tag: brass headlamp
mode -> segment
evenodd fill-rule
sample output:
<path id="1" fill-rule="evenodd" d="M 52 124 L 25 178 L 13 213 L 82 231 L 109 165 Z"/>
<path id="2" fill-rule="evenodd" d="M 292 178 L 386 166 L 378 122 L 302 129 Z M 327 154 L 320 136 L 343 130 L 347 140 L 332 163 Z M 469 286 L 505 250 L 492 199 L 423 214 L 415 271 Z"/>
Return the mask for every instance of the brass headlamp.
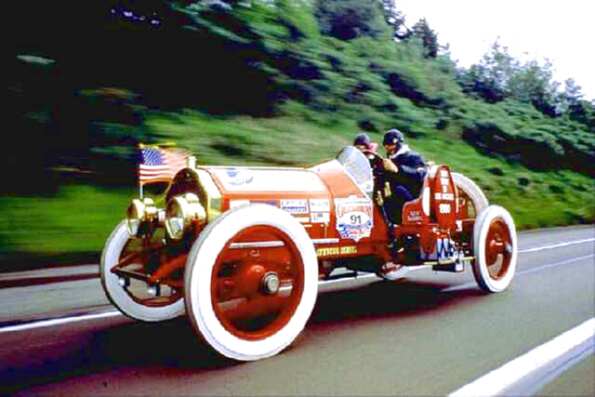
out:
<path id="1" fill-rule="evenodd" d="M 188 228 L 191 224 L 196 223 L 200 224 L 206 222 L 206 212 L 204 208 L 200 203 L 198 196 L 193 193 L 185 193 L 185 194 L 173 197 L 167 204 L 165 215 L 165 226 L 168 234 L 172 239 L 177 240 L 181 239 Z"/>
<path id="2" fill-rule="evenodd" d="M 130 236 L 138 236 L 142 223 L 150 223 L 158 218 L 158 210 L 152 199 L 148 198 L 141 199 L 134 199 L 127 210 L 127 219 L 126 223 Z"/>

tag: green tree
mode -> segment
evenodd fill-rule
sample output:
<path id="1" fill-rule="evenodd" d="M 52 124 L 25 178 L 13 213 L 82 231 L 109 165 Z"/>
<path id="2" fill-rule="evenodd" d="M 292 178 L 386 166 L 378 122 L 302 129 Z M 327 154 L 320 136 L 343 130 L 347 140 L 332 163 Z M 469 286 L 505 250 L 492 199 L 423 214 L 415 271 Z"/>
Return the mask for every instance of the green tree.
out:
<path id="1" fill-rule="evenodd" d="M 405 39 L 410 36 L 411 32 L 409 28 L 407 28 L 405 24 L 406 20 L 405 15 L 398 9 L 394 0 L 382 0 L 382 7 L 383 5 L 385 19 L 388 25 L 392 27 L 394 34 L 394 38 L 400 40 Z"/>
<path id="2" fill-rule="evenodd" d="M 558 113 L 558 103 L 559 97 L 557 92 L 558 88 L 558 83 L 553 80 L 553 66 L 548 59 L 543 65 L 534 60 L 532 60 L 522 65 L 518 65 L 511 70 L 511 74 L 506 84 L 508 96 L 525 103 L 530 103 L 543 113 L 555 117 Z"/>
<path id="3" fill-rule="evenodd" d="M 561 103 L 564 111 L 570 119 L 580 122 L 588 126 L 590 130 L 595 131 L 595 108 L 594 104 L 583 99 L 584 98 L 581 87 L 574 79 L 570 78 L 564 82 L 564 90 L 561 95 Z"/>
<path id="4" fill-rule="evenodd" d="M 430 27 L 426 19 L 422 18 L 412 27 L 411 32 L 412 30 L 411 36 L 420 39 L 423 45 L 425 52 L 425 57 L 432 58 L 436 58 L 438 53 L 438 48 L 439 48 L 437 35 Z"/>
<path id="5" fill-rule="evenodd" d="M 546 115 L 555 116 L 559 114 L 559 104 L 558 83 L 553 80 L 553 65 L 547 59 L 543 65 L 533 59 L 525 63 L 521 63 L 510 54 L 507 47 L 501 45 L 496 41 L 478 64 L 472 65 L 468 70 L 464 70 L 459 73 L 458 80 L 465 93 L 482 98 L 488 102 L 493 103 L 509 98 L 525 103 L 529 103 Z"/>
<path id="6" fill-rule="evenodd" d="M 515 70 L 518 69 L 518 63 L 509 53 L 507 47 L 503 47 L 496 41 L 489 50 L 482 58 L 479 63 L 473 65 L 467 70 L 462 70 L 459 74 L 458 80 L 462 87 L 464 92 L 483 99 L 490 103 L 498 102 L 506 98 L 508 95 L 507 89 L 509 81 Z"/>
<path id="7" fill-rule="evenodd" d="M 348 41 L 359 37 L 366 36 L 377 38 L 390 33 L 389 28 L 385 20 L 381 3 L 376 0 L 318 0 L 316 10 L 316 15 L 318 19 L 322 33 L 332 36 L 338 39 Z"/>

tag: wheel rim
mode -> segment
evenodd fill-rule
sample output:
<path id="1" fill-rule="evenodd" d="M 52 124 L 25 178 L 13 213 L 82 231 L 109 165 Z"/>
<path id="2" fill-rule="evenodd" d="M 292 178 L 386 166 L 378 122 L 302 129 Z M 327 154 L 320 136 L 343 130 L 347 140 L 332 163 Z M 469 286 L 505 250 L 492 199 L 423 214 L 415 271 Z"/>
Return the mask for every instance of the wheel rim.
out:
<path id="1" fill-rule="evenodd" d="M 244 229 L 231 238 L 217 258 L 213 269 L 211 281 L 211 300 L 216 317 L 227 331 L 240 338 L 247 340 L 260 340 L 275 334 L 285 326 L 293 316 L 301 300 L 304 287 L 304 268 L 300 253 L 293 241 L 283 232 L 271 226 L 259 225 Z M 279 246 L 263 249 L 233 249 L 232 244 L 256 241 L 274 241 Z"/>
<path id="2" fill-rule="evenodd" d="M 485 254 L 486 264 L 490 278 L 494 280 L 500 280 L 506 275 L 510 267 L 512 255 L 512 239 L 508 227 L 502 218 L 497 218 L 492 220 L 486 237 L 485 246 Z"/>
<path id="3" fill-rule="evenodd" d="M 163 239 L 163 233 L 156 232 L 150 238 L 136 239 L 129 238 L 121 252 L 116 266 L 120 269 L 148 275 L 156 270 L 165 259 L 163 252 L 157 249 L 151 249 Z M 120 285 L 126 294 L 136 303 L 148 307 L 153 308 L 164 307 L 172 304 L 182 298 L 182 292 L 181 288 L 174 288 L 167 286 L 160 286 L 155 291 L 158 295 L 156 296 L 148 291 L 149 285 L 144 281 L 131 278 L 127 280 L 125 285 Z M 112 277 L 118 277 L 115 273 Z"/>

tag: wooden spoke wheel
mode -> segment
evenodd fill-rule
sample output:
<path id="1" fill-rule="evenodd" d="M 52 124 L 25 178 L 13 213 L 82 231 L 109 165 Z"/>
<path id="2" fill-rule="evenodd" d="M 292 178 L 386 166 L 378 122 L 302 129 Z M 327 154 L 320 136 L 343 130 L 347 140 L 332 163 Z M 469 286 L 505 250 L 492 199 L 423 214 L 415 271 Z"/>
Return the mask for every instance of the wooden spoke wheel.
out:
<path id="1" fill-rule="evenodd" d="M 303 329 L 313 308 L 317 296 L 318 273 L 317 259 L 313 245 L 303 226 L 286 212 L 268 205 L 251 205 L 229 211 L 207 226 L 191 250 L 185 276 L 185 297 L 188 315 L 195 329 L 212 348 L 224 356 L 241 361 L 257 360 L 277 354 L 291 343 Z"/>

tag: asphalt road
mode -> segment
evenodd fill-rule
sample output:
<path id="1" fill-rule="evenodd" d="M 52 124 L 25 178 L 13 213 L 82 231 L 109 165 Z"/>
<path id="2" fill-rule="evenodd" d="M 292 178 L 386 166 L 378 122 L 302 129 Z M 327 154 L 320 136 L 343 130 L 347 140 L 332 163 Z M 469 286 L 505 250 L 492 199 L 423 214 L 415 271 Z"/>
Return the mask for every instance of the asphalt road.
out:
<path id="1" fill-rule="evenodd" d="M 446 395 L 595 316 L 595 227 L 551 229 L 522 233 L 520 237 L 520 258 L 516 276 L 510 288 L 502 294 L 484 295 L 476 286 L 470 271 L 461 274 L 437 273 L 425 270 L 408 275 L 407 279 L 396 283 L 362 281 L 334 287 L 332 291 L 320 295 L 314 313 L 305 330 L 292 347 L 275 357 L 257 362 L 237 364 L 217 357 L 198 341 L 185 318 L 161 324 L 142 324 L 117 316 L 4 333 L 0 324 L 0 392 L 22 395 L 300 395 L 315 396 L 338 395 Z M 96 279 L 0 290 L 0 323 L 27 321 L 44 318 L 111 311 Z M 554 378 L 533 384 L 533 392 L 542 395 L 595 395 L 595 361 L 592 348 L 582 359 Z"/>

